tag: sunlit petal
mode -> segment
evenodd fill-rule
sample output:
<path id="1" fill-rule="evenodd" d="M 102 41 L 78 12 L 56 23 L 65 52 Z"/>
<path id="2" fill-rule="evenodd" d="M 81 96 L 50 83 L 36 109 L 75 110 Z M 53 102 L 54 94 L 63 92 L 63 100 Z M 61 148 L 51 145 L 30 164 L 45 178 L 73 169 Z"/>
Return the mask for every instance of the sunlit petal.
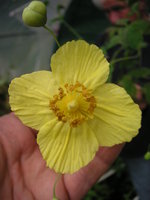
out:
<path id="1" fill-rule="evenodd" d="M 104 85 L 100 87 L 96 92 L 95 90 L 95 96 L 97 100 L 97 107 L 94 111 L 94 116 L 95 116 L 93 120 L 89 120 L 89 126 L 92 128 L 96 135 L 99 141 L 99 144 L 103 146 L 112 146 L 112 145 L 128 141 L 129 142 L 134 137 L 138 134 L 138 129 L 140 128 L 141 120 L 141 112 L 138 105 L 134 103 L 130 96 L 128 95 L 124 89 L 116 85 L 112 84 L 104 84 Z"/>
<path id="2" fill-rule="evenodd" d="M 105 58 L 104 55 L 100 49 L 95 45 L 90 45 L 86 42 L 82 40 L 78 40 L 80 41 L 75 41 L 67 42 L 66 44 L 59 48 L 57 52 L 52 56 L 51 61 L 51 65 L 52 71 L 57 81 L 60 85 L 64 85 L 66 83 L 71 84 L 75 84 L 76 82 L 77 81 L 84 84 L 88 89 L 92 89 L 93 90 L 97 87 L 107 81 L 109 70 L 109 64 Z"/>
<path id="3" fill-rule="evenodd" d="M 55 117 L 49 106 L 50 101 L 50 97 L 57 91 L 56 88 L 56 84 L 52 76 L 51 72 L 45 71 L 41 71 L 37 72 L 32 72 L 34 73 L 24 75 L 18 78 L 13 79 L 9 87 L 9 96 L 10 94 L 9 101 L 11 106 L 11 110 L 15 112 L 15 113 L 21 120 L 24 124 L 29 126 L 38 130 L 38 129 L 51 119 Z"/>
<path id="4" fill-rule="evenodd" d="M 82 125 L 75 128 L 70 128 L 69 124 L 65 123 L 59 122 L 55 119 L 54 119 L 43 126 L 40 130 L 38 134 L 37 141 L 39 145 L 43 158 L 46 160 L 47 166 L 48 166 L 53 169 L 57 172 L 62 173 L 72 173 L 78 170 L 82 167 L 88 164 L 94 157 L 99 145 L 97 139 L 93 133 L 93 131 L 88 127 L 86 123 L 83 123 Z"/>

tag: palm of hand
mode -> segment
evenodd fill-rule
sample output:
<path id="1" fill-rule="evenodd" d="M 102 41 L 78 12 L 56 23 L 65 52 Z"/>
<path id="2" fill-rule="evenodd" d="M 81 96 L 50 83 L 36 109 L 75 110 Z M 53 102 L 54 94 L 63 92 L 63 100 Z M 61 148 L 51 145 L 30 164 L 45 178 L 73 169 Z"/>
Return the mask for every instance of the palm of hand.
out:
<path id="1" fill-rule="evenodd" d="M 32 130 L 26 127 L 12 114 L 0 118 L 0 172 L 2 175 L 0 178 L 0 199 L 7 200 L 12 200 L 10 199 L 19 200 L 34 200 L 32 199 L 41 200 L 48 200 L 52 199 L 52 193 L 53 187 L 57 174 L 45 166 L 45 162 L 42 157 L 39 150 L 38 146 L 36 142 L 36 133 Z M 109 148 L 102 148 L 98 151 L 96 156 L 94 160 L 87 166 L 72 175 L 65 175 L 61 178 L 56 187 L 56 194 L 58 198 L 62 200 L 71 199 L 80 199 L 103 173 L 107 170 L 109 166 L 118 155 L 123 145 L 119 145 Z"/>

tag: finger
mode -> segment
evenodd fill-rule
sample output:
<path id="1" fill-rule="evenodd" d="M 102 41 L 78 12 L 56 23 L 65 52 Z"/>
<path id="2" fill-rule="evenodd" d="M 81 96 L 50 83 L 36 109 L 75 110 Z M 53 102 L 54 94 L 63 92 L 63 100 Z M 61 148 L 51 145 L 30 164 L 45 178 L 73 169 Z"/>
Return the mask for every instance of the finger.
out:
<path id="1" fill-rule="evenodd" d="M 12 112 L 10 113 L 5 115 L 0 118 L 5 121 L 3 122 L 6 123 L 9 121 L 10 122 L 11 120 L 11 124 L 9 125 L 16 124 L 16 126 L 14 127 L 21 129 L 27 129 L 25 130 L 30 129 L 27 131 L 31 131 L 29 132 L 33 133 L 34 137 L 36 138 L 38 131 L 34 129 L 28 127 L 23 124 L 22 123 L 19 118 L 15 116 L 14 112 Z"/>
<path id="2" fill-rule="evenodd" d="M 37 137 L 38 131 L 34 129 L 30 128 L 30 129 L 33 134 L 36 139 Z"/>
<path id="3" fill-rule="evenodd" d="M 71 200 L 75 199 L 79 199 L 84 196 L 87 192 L 92 186 L 108 169 L 113 162 L 117 157 L 124 145 L 125 144 L 119 144 L 121 145 L 116 145 L 112 147 L 101 147 L 97 153 L 93 161 L 88 165 L 77 172 L 71 175 L 66 175 L 64 178 L 64 182 L 69 195 Z"/>

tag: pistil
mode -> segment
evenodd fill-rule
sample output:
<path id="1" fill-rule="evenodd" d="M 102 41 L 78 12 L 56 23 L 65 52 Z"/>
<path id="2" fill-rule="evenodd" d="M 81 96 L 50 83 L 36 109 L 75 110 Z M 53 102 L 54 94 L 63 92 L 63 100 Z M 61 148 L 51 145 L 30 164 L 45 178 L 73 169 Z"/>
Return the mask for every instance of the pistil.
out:
<path id="1" fill-rule="evenodd" d="M 59 89 L 58 87 L 58 94 L 54 95 L 52 99 L 50 101 L 50 108 L 56 115 L 59 121 L 65 122 L 69 122 L 69 123 L 71 127 L 75 127 L 80 124 L 86 120 L 93 117 L 93 113 L 96 106 L 96 100 L 94 96 L 88 91 L 86 87 L 78 82 L 75 85 L 71 84 L 65 84 L 64 89 L 60 87 Z"/>

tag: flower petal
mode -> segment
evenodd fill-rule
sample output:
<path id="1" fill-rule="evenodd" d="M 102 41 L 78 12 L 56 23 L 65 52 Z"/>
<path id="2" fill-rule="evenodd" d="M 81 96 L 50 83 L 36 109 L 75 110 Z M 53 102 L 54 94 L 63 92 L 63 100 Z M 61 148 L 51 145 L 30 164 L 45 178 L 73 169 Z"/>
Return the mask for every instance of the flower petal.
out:
<path id="1" fill-rule="evenodd" d="M 66 44 L 59 48 L 57 52 L 52 56 L 51 60 L 51 64 L 52 72 L 54 75 L 57 81 L 60 85 L 63 85 L 67 83 L 71 84 L 75 84 L 76 82 L 77 81 L 85 85 L 88 89 L 92 89 L 93 90 L 100 85 L 101 85 L 106 82 L 109 72 L 109 64 L 105 58 L 104 55 L 100 49 L 95 45 L 90 45 L 86 42 L 82 40 L 77 40 L 79 41 L 75 41 L 67 42 Z"/>
<path id="2" fill-rule="evenodd" d="M 95 96 L 98 95 L 96 98 L 97 100 L 97 108 L 95 108 L 94 113 L 95 116 L 93 120 L 89 120 L 89 126 L 92 128 L 96 135 L 99 141 L 99 144 L 103 146 L 110 146 L 124 142 L 129 141 L 138 134 L 138 129 L 140 128 L 141 120 L 141 112 L 138 105 L 133 102 L 133 101 L 123 88 L 120 87 L 114 84 L 104 84 L 104 85 L 100 87 L 96 92 L 95 90 Z"/>
<path id="3" fill-rule="evenodd" d="M 50 120 L 54 115 L 52 111 L 50 110 L 49 105 L 50 97 L 57 91 L 56 88 L 56 84 L 53 78 L 52 77 L 52 73 L 48 71 L 38 71 L 40 72 L 36 72 L 29 74 L 24 75 L 18 78 L 13 79 L 9 87 L 9 92 L 10 98 L 9 100 L 11 108 L 24 124 L 31 127 L 36 129 L 39 130 L 41 126 Z"/>
<path id="4" fill-rule="evenodd" d="M 40 150 L 44 159 L 46 160 L 47 166 L 59 173 L 73 173 L 78 170 L 82 167 L 86 165 L 93 159 L 95 154 L 98 149 L 98 143 L 97 139 L 93 133 L 91 129 L 90 130 L 86 123 L 84 123 L 72 129 L 68 123 L 64 123 L 60 121 L 59 122 L 55 119 L 54 119 L 42 127 L 39 132 L 37 138 L 37 143 L 39 144 Z"/>

